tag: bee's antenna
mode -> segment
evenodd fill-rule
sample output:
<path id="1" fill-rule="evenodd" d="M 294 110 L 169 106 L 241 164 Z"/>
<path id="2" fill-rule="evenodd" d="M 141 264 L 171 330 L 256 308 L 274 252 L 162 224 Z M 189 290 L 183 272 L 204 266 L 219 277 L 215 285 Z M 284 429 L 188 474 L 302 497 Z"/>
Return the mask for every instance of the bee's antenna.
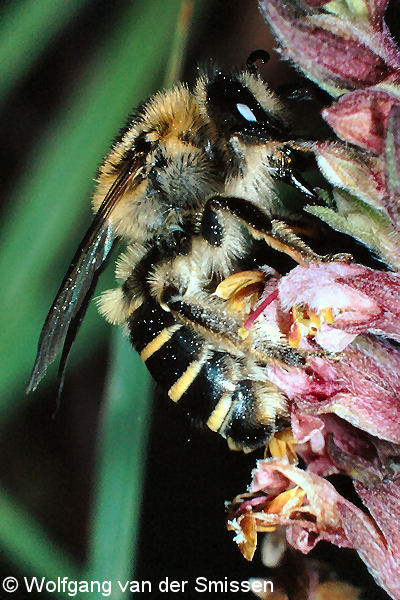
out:
<path id="1" fill-rule="evenodd" d="M 257 74 L 256 62 L 260 60 L 264 65 L 268 62 L 270 58 L 270 54 L 266 50 L 262 49 L 258 49 L 251 52 L 247 59 L 246 64 L 247 69 L 253 74 Z"/>

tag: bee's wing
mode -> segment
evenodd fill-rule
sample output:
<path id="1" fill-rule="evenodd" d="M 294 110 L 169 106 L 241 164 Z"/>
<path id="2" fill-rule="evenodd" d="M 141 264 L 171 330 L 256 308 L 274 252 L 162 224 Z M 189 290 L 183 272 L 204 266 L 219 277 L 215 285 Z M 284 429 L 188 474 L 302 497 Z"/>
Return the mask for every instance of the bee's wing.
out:
<path id="1" fill-rule="evenodd" d="M 37 354 L 30 378 L 26 389 L 27 393 L 34 391 L 45 374 L 48 366 L 52 363 L 62 346 L 63 350 L 59 373 L 61 383 L 69 351 L 92 296 L 102 266 L 112 247 L 114 239 L 111 220 L 112 210 L 124 193 L 128 186 L 134 188 L 142 181 L 140 167 L 143 163 L 140 157 L 135 157 L 116 179 L 103 201 L 91 225 L 78 248 L 46 318 L 39 338 Z"/>

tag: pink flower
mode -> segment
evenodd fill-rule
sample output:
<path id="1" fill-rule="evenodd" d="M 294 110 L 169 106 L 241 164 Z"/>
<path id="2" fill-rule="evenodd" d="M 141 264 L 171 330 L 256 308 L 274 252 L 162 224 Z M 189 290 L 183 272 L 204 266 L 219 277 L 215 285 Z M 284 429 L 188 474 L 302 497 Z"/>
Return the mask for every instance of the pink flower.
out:
<path id="1" fill-rule="evenodd" d="M 249 493 L 237 497 L 230 506 L 228 527 L 236 532 L 236 541 L 246 558 L 251 559 L 257 543 L 257 533 L 285 525 L 289 544 L 306 554 L 321 540 L 356 549 L 375 579 L 395 599 L 400 600 L 400 180 L 400 52 L 384 20 L 388 0 L 359 0 L 355 2 L 327 2 L 323 0 L 260 0 L 260 8 L 279 43 L 281 54 L 333 97 L 321 114 L 337 136 L 337 140 L 311 143 L 319 168 L 333 189 L 321 190 L 321 204 L 305 208 L 337 230 L 362 242 L 392 271 L 379 271 L 359 264 L 334 261 L 299 265 L 283 276 L 269 267 L 263 267 L 262 274 L 224 296 L 233 308 L 236 297 L 247 316 L 239 333 L 240 339 L 257 350 L 275 343 L 283 347 L 282 359 L 265 360 L 267 378 L 286 395 L 291 428 L 277 433 L 267 448 L 272 458 L 257 463 Z M 351 477 L 365 512 L 340 495 L 324 477 L 337 473 Z M 297 466 L 298 455 L 304 461 L 305 471 Z M 235 285 L 242 280 L 238 273 L 231 278 Z"/>
<path id="2" fill-rule="evenodd" d="M 355 548 L 378 583 L 396 600 L 400 599 L 400 558 L 399 548 L 400 538 L 398 528 L 392 526 L 400 520 L 400 483 L 392 481 L 369 487 L 356 483 L 356 489 L 371 514 L 366 514 L 339 494 L 331 483 L 313 473 L 304 471 L 282 459 L 259 460 L 253 472 L 249 493 L 236 498 L 229 507 L 228 528 L 236 533 L 235 540 L 246 557 L 250 560 L 255 551 L 256 531 L 267 531 L 280 525 L 286 525 L 288 542 L 295 548 L 306 554 L 322 539 L 341 547 Z"/>
<path id="3" fill-rule="evenodd" d="M 400 91 L 399 80 L 385 89 L 377 86 L 355 91 L 344 95 L 329 107 L 325 108 L 322 113 L 325 119 L 341 139 L 350 142 L 376 154 L 381 154 L 384 149 L 384 143 L 389 115 L 393 106 L 400 107 Z"/>
<path id="4" fill-rule="evenodd" d="M 254 281 L 260 282 L 261 274 L 235 274 L 223 284 L 232 292 L 231 303 L 237 294 L 243 301 L 247 287 L 254 304 L 244 325 L 249 338 L 256 347 L 263 339 L 280 339 L 282 344 L 297 350 L 303 357 L 303 364 L 272 360 L 266 363 L 266 376 L 286 394 L 290 410 L 291 433 L 277 433 L 268 447 L 273 459 L 258 462 L 249 493 L 236 499 L 231 507 L 229 525 L 237 533 L 236 540 L 246 558 L 251 559 L 257 543 L 257 532 L 267 532 L 279 525 L 286 525 L 289 544 L 303 552 L 309 552 L 320 539 L 356 549 L 379 584 L 400 600 L 400 589 L 394 576 L 400 566 L 400 531 L 396 519 L 390 531 L 389 514 L 400 515 L 400 480 L 399 476 L 400 430 L 400 274 L 375 270 L 361 265 L 342 262 L 321 262 L 296 267 L 283 277 L 268 267 L 264 268 L 265 288 L 258 303 L 254 303 Z M 340 472 L 351 477 L 363 503 L 371 512 L 370 517 L 337 493 L 333 486 L 322 478 Z M 304 461 L 308 470 L 303 471 L 296 467 L 296 452 Z"/>
<path id="5" fill-rule="evenodd" d="M 341 349 L 346 346 L 336 347 L 336 338 L 331 344 L 328 334 L 323 341 L 320 337 L 320 332 L 331 332 L 334 339 L 336 331 L 347 333 L 352 338 L 362 333 L 370 333 L 387 336 L 400 342 L 400 274 L 375 270 L 361 265 L 341 262 L 313 263 L 307 266 L 298 266 L 279 280 L 278 288 L 279 292 L 277 300 L 285 311 L 295 306 L 313 311 L 322 319 L 320 326 L 315 336 L 315 341 L 325 349 L 333 351 Z M 327 320 L 327 310 L 330 316 Z"/>
<path id="6" fill-rule="evenodd" d="M 377 208 L 386 210 L 388 193 L 386 185 L 385 163 L 383 158 L 360 151 L 339 142 L 315 142 L 313 148 L 319 167 L 327 179 L 338 188 L 342 188 L 358 196 L 367 203 Z"/>
<path id="7" fill-rule="evenodd" d="M 362 0 L 356 3 L 337 3 L 333 5 L 322 1 L 312 0 L 303 5 L 302 9 L 292 0 L 284 3 L 279 0 L 262 0 L 260 4 L 261 9 L 282 47 L 282 52 L 304 71 L 307 76 L 337 99 L 322 111 L 322 115 L 341 140 L 352 143 L 368 153 L 335 144 L 315 144 L 314 148 L 321 169 L 328 180 L 334 185 L 347 190 L 356 196 L 387 213 L 395 229 L 399 231 L 400 213 L 399 207 L 400 193 L 399 175 L 400 171 L 400 51 L 390 34 L 383 18 L 387 4 L 385 0 Z M 362 234 L 358 236 L 353 227 L 347 228 L 342 226 L 342 230 L 364 241 Z M 373 155 L 382 155 L 379 159 Z"/>
<path id="8" fill-rule="evenodd" d="M 279 0 L 261 0 L 260 5 L 261 10 L 283 49 L 285 56 L 294 61 L 308 77 L 335 96 L 350 91 L 392 80 L 398 76 L 400 67 L 400 54 L 383 20 L 386 2 L 358 2 L 353 13 L 348 3 L 328 8 L 326 2 L 311 1 L 300 9 L 300 5 L 292 1 L 283 3 Z"/>
<path id="9" fill-rule="evenodd" d="M 278 386 L 303 413 L 314 416 L 336 414 L 358 428 L 387 441 L 400 444 L 400 350 L 389 339 L 400 342 L 400 274 L 377 271 L 360 265 L 332 262 L 298 266 L 285 276 L 276 280 L 276 293 L 271 302 L 270 286 L 266 294 L 268 305 L 253 323 L 251 315 L 247 322 L 250 333 L 254 322 L 257 339 L 270 335 L 274 327 L 280 336 L 285 336 L 287 344 L 299 349 L 306 357 L 304 366 L 297 366 L 271 361 L 266 368 L 268 379 Z M 265 302 L 265 297 L 260 303 L 261 308 Z"/>

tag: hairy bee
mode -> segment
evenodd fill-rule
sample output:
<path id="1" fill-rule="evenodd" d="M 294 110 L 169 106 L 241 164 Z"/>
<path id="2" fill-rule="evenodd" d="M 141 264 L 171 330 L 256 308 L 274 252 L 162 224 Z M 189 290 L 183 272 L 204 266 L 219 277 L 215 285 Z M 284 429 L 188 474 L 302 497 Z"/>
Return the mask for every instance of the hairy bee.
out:
<path id="1" fill-rule="evenodd" d="M 39 341 L 37 356 L 27 390 L 35 389 L 59 350 L 63 347 L 60 369 L 62 374 L 70 348 L 93 292 L 98 275 L 117 235 L 128 242 L 127 250 L 117 262 L 116 274 L 121 286 L 102 295 L 99 302 L 101 312 L 109 322 L 122 325 L 155 379 L 185 411 L 225 437 L 233 448 L 252 449 L 265 443 L 287 415 L 285 398 L 282 392 L 266 379 L 263 367 L 270 359 L 296 365 L 302 358 L 299 353 L 275 340 L 239 340 L 237 333 L 241 320 L 241 313 L 230 311 L 225 301 L 214 294 L 219 282 L 244 267 L 256 239 L 300 262 L 314 260 L 317 256 L 283 221 L 276 218 L 274 180 L 282 179 L 313 195 L 296 173 L 293 154 L 302 145 L 290 139 L 286 111 L 277 96 L 267 87 L 253 65 L 260 56 L 259 51 L 250 56 L 245 69 L 228 74 L 215 67 L 200 75 L 192 90 L 180 83 L 168 91 L 159 93 L 143 104 L 106 157 L 100 169 L 93 201 L 95 217 L 74 258 L 46 319 Z"/>

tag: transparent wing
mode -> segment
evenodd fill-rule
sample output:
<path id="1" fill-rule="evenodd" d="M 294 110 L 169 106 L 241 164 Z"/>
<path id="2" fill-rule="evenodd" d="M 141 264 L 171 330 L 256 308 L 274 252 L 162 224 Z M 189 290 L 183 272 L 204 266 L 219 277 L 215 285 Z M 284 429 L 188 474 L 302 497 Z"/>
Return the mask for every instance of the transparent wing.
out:
<path id="1" fill-rule="evenodd" d="M 91 225 L 78 248 L 46 318 L 39 338 L 37 354 L 26 392 L 34 391 L 45 374 L 49 365 L 53 362 L 62 347 L 63 351 L 59 373 L 61 386 L 65 367 L 71 346 L 87 309 L 90 300 L 93 294 L 100 270 L 112 247 L 114 241 L 111 216 L 113 209 L 126 190 L 128 186 L 133 189 L 143 180 L 139 169 L 143 162 L 141 156 L 136 156 L 116 179 L 103 201 Z"/>

